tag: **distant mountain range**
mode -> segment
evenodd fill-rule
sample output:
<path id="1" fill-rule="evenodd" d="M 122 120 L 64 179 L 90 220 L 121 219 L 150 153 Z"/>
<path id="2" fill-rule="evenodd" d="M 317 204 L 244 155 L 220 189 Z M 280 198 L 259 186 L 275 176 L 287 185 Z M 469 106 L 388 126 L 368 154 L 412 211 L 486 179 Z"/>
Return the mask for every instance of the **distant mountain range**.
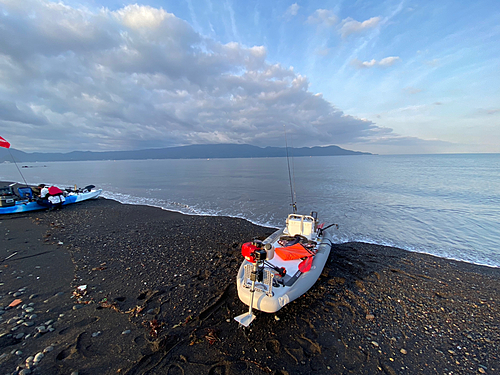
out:
<path id="1" fill-rule="evenodd" d="M 261 147 L 244 144 L 206 144 L 204 145 L 194 145 L 156 149 L 150 149 L 130 151 L 109 151 L 103 152 L 75 151 L 67 153 L 28 153 L 10 148 L 11 152 L 16 162 L 34 162 L 67 161 L 112 160 L 133 160 L 156 159 L 195 159 L 218 158 L 254 158 L 277 157 L 286 157 L 286 148 L 278 147 Z M 294 157 L 315 156 L 360 155 L 371 155 L 370 153 L 353 151 L 340 148 L 339 146 L 288 148 L 289 155 Z M 13 160 L 9 154 L 6 149 L 0 148 L 0 162 Z"/>

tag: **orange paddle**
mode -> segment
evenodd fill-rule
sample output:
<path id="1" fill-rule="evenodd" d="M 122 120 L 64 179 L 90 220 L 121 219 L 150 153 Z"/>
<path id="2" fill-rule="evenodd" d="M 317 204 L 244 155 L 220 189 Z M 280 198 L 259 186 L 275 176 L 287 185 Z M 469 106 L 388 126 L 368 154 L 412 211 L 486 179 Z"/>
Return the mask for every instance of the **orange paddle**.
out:
<path id="1" fill-rule="evenodd" d="M 311 268 L 313 261 L 313 257 L 307 257 L 306 259 L 301 262 L 298 266 L 298 269 L 303 273 L 304 273 L 308 272 Z"/>

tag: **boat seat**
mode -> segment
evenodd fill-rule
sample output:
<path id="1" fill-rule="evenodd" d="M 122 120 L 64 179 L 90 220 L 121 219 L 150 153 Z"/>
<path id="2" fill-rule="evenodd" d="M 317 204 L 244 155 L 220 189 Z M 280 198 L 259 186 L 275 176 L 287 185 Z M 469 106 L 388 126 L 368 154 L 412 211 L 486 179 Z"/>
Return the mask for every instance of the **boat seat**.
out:
<path id="1" fill-rule="evenodd" d="M 32 199 L 33 197 L 33 193 L 31 188 L 29 187 L 20 187 L 17 189 L 20 197 L 25 198 Z"/>

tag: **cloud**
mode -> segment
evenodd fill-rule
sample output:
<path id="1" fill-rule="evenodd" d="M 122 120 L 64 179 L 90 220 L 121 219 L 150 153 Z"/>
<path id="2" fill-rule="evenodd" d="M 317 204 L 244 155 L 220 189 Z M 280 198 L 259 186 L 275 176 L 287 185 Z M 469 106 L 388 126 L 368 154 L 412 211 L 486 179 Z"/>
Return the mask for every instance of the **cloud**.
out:
<path id="1" fill-rule="evenodd" d="M 361 22 L 355 20 L 349 17 L 341 21 L 340 29 L 340 33 L 343 38 L 347 37 L 349 35 L 354 33 L 358 33 L 368 29 L 374 28 L 380 23 L 381 19 L 380 17 L 373 17 L 365 21 Z"/>
<path id="2" fill-rule="evenodd" d="M 328 27 L 335 25 L 337 23 L 338 19 L 337 17 L 332 11 L 324 9 L 317 9 L 313 14 L 308 17 L 306 22 L 310 24 L 322 25 Z"/>
<path id="3" fill-rule="evenodd" d="M 283 124 L 287 124 L 287 132 L 298 141 L 295 146 L 339 144 L 369 139 L 379 129 L 370 121 L 346 115 L 322 97 L 309 91 L 309 82 L 307 78 L 282 65 L 267 62 L 267 50 L 261 46 L 248 47 L 236 42 L 223 44 L 199 34 L 185 21 L 166 11 L 147 6 L 129 5 L 115 11 L 103 9 L 94 12 L 44 0 L 23 0 L 22 7 L 17 1 L 3 3 L 0 15 L 0 78 L 0 128 L 13 147 L 29 151 L 113 150 L 146 148 L 217 142 L 246 143 L 263 146 L 283 144 Z"/>
<path id="4" fill-rule="evenodd" d="M 500 114 L 500 108 L 488 108 L 490 109 L 482 108 L 478 108 L 469 115 L 468 117 L 479 117 L 496 115 Z M 1 109 L 1 105 L 0 107 Z"/>
<path id="5" fill-rule="evenodd" d="M 287 18 L 291 18 L 296 16 L 300 7 L 296 2 L 289 7 L 287 9 L 284 15 L 286 19 Z"/>
<path id="6" fill-rule="evenodd" d="M 351 61 L 351 65 L 353 66 L 361 69 L 366 68 L 371 68 L 376 66 L 387 67 L 391 66 L 395 63 L 401 59 L 399 57 L 391 56 L 392 57 L 388 57 L 384 58 L 377 62 L 375 59 L 368 61 L 363 62 L 358 59 L 354 59 Z"/>
<path id="7" fill-rule="evenodd" d="M 387 66 L 385 67 L 391 66 L 395 63 L 400 60 L 400 58 L 396 56 L 391 56 L 389 57 L 383 58 L 379 63 L 380 66 Z"/>
<path id="8" fill-rule="evenodd" d="M 156 9 L 149 6 L 141 6 L 134 4 L 121 9 L 114 13 L 122 23 L 132 29 L 149 28 L 159 28 L 161 25 L 169 15 L 167 12 L 162 9 Z"/>

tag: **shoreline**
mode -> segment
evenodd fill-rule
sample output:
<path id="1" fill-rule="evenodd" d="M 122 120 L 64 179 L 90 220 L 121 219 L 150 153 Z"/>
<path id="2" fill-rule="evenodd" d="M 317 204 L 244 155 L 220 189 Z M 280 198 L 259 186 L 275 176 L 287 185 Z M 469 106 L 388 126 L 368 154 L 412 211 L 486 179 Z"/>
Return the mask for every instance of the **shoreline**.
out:
<path id="1" fill-rule="evenodd" d="M 410 252 L 415 252 L 421 254 L 425 254 L 443 259 L 473 264 L 474 265 L 500 269 L 500 265 L 493 265 L 485 263 L 480 263 L 480 261 L 475 262 L 471 260 L 458 259 L 451 256 L 447 256 L 424 250 L 418 251 L 404 246 L 400 246 L 396 244 L 383 241 L 379 242 L 368 239 L 353 239 L 346 242 L 357 242 L 380 246 L 398 248 Z M 183 212 L 183 211 L 170 208 L 165 208 L 159 205 L 144 203 L 146 202 L 136 203 L 131 203 L 126 200 L 119 199 L 113 196 L 107 196 L 106 198 L 104 193 L 102 197 L 106 199 L 113 200 L 126 205 L 131 205 L 144 206 L 161 209 L 169 212 L 173 212 L 188 216 L 200 216 L 215 217 L 222 216 L 206 213 L 195 213 Z M 243 217 L 227 215 L 223 215 L 223 217 L 245 220 L 257 226 L 269 228 L 279 229 L 281 226 L 275 226 L 268 223 L 262 223 Z"/>
<path id="2" fill-rule="evenodd" d="M 275 230 L 237 218 L 187 215 L 154 207 L 122 204 L 116 201 L 102 198 L 52 211 L 44 211 L 0 217 L 1 304 L 0 337 L 0 363 L 11 374 L 29 358 L 48 349 L 34 369 L 34 373 L 71 374 L 113 373 L 136 374 L 156 373 L 299 374 L 447 373 L 462 374 L 499 372 L 500 360 L 496 349 L 500 343 L 499 321 L 500 270 L 379 245 L 352 243 L 334 245 L 322 275 L 310 291 L 275 314 L 260 313 L 250 329 L 241 329 L 232 318 L 248 310 L 237 298 L 235 279 L 241 261 L 240 246 L 255 237 L 265 237 Z M 19 306 L 4 310 L 16 297 L 23 300 Z"/>

